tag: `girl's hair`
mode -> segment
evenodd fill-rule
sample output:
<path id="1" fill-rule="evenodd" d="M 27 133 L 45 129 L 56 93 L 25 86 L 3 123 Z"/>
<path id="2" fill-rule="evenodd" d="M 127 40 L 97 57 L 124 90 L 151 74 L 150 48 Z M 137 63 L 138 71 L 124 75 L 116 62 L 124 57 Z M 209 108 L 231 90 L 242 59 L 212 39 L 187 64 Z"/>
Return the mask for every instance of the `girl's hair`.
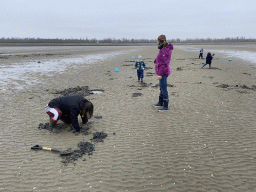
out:
<path id="1" fill-rule="evenodd" d="M 94 107 L 92 103 L 90 102 L 86 102 L 84 105 L 83 109 L 86 114 L 87 114 L 87 118 L 90 119 L 93 115 L 93 111 Z"/>
<path id="2" fill-rule="evenodd" d="M 209 51 L 207 55 L 211 55 L 211 53 Z"/>
<path id="3" fill-rule="evenodd" d="M 168 44 L 166 40 L 166 36 L 164 35 L 160 35 L 157 40 L 161 43 L 164 43 L 163 48 L 164 48 L 168 46 Z"/>

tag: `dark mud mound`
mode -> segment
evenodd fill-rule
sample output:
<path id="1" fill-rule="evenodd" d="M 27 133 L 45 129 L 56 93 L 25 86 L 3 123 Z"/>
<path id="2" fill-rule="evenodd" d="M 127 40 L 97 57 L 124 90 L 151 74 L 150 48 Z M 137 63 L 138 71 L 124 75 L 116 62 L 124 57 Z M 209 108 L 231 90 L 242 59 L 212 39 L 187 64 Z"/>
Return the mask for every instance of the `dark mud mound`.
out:
<path id="1" fill-rule="evenodd" d="M 135 97 L 142 96 L 142 93 L 134 93 L 133 92 L 132 97 Z"/>
<path id="2" fill-rule="evenodd" d="M 180 67 L 176 68 L 177 72 L 178 71 L 184 70 Z"/>
<path id="3" fill-rule="evenodd" d="M 148 72 L 147 71 L 146 76 L 153 76 L 154 74 L 150 72 Z"/>
<path id="4" fill-rule="evenodd" d="M 94 116 L 94 118 L 98 119 L 102 119 L 102 116 Z"/>
<path id="5" fill-rule="evenodd" d="M 58 94 L 64 96 L 70 96 L 77 95 L 86 96 L 90 95 L 90 92 L 92 91 L 90 91 L 88 86 L 81 86 L 83 87 L 78 86 L 74 88 L 63 89 L 65 90 L 53 92 L 53 94 Z"/>
<path id="6" fill-rule="evenodd" d="M 64 130 L 67 130 L 65 129 L 61 126 L 59 124 L 55 124 L 57 125 L 53 128 L 48 124 L 50 123 L 44 123 L 46 124 L 40 123 L 38 127 L 39 130 L 43 129 L 56 133 L 58 133 Z M 89 133 L 89 128 L 87 127 L 83 128 L 83 126 L 80 130 L 80 132 L 77 132 L 72 128 L 67 131 L 72 131 L 72 129 L 74 134 L 79 135 L 77 134 L 88 135 Z"/>
<path id="7" fill-rule="evenodd" d="M 92 155 L 93 153 L 94 150 L 95 152 L 94 145 L 88 142 L 82 142 L 82 141 L 78 143 L 78 145 L 79 149 L 75 150 L 74 151 L 71 155 L 64 156 L 60 156 L 63 158 L 62 162 L 65 166 L 66 165 L 69 163 L 74 163 L 75 165 L 74 161 L 78 161 L 76 160 L 80 158 L 87 153 L 88 155 Z M 70 147 L 68 150 L 72 150 Z"/>
<path id="8" fill-rule="evenodd" d="M 230 86 L 227 84 L 222 84 L 215 87 L 226 88 Z"/>
<path id="9" fill-rule="evenodd" d="M 39 130 L 44 129 L 48 130 L 52 132 L 60 132 L 61 126 L 58 125 L 58 124 L 54 127 L 56 128 L 52 128 L 49 124 L 50 123 L 44 123 L 46 124 L 40 123 L 38 126 L 38 128 Z"/>
<path id="10" fill-rule="evenodd" d="M 98 143 L 99 142 L 103 142 L 103 138 L 104 140 L 107 136 L 107 134 L 103 132 L 96 132 L 94 133 L 93 134 L 93 139 L 89 139 L 93 141 L 93 142 L 97 142 Z"/>

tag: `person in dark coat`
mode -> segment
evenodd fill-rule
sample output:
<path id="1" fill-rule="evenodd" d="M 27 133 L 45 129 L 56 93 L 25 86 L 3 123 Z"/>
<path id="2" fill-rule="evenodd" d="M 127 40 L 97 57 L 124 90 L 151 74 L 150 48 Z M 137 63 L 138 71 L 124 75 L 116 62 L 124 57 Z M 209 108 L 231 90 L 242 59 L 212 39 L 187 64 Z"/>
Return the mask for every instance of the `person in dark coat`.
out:
<path id="1" fill-rule="evenodd" d="M 204 52 L 203 48 L 201 48 L 199 56 L 199 60 L 201 56 L 201 59 L 203 59 L 203 50 Z"/>
<path id="2" fill-rule="evenodd" d="M 209 69 L 211 69 L 211 62 L 213 58 L 210 52 L 207 54 L 206 61 L 206 63 L 200 68 L 202 68 L 208 64 L 209 64 Z M 213 55 L 214 55 L 214 54 L 213 53 Z"/>
<path id="3" fill-rule="evenodd" d="M 73 127 L 78 133 L 81 129 L 78 123 L 78 115 L 80 115 L 84 124 L 93 116 L 93 104 L 82 96 L 78 95 L 79 96 L 67 96 L 56 98 L 52 100 L 48 103 L 45 108 L 45 112 L 49 115 L 50 119 L 50 125 L 51 127 L 55 127 L 58 120 L 62 120 L 64 122 L 68 124 L 72 124 Z"/>

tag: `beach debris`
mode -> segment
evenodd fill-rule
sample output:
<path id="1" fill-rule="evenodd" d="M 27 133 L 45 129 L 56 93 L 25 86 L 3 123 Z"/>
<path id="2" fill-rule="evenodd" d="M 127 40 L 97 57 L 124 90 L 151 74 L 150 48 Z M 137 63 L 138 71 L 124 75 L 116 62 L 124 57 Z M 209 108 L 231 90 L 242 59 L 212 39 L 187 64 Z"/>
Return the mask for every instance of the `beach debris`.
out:
<path id="1" fill-rule="evenodd" d="M 232 59 L 229 59 L 229 61 L 232 61 Z"/>
<path id="2" fill-rule="evenodd" d="M 119 70 L 118 66 L 117 68 L 116 66 L 115 71 L 118 72 Z"/>
<path id="3" fill-rule="evenodd" d="M 134 93 L 133 92 L 132 97 L 137 97 L 142 95 L 142 93 Z"/>
<path id="4" fill-rule="evenodd" d="M 107 134 L 102 131 L 103 132 L 97 132 L 93 133 L 93 138 L 91 139 L 90 140 L 94 142 L 98 142 L 96 143 L 100 142 L 104 142 L 103 139 L 105 139 L 107 136 Z"/>
<path id="5" fill-rule="evenodd" d="M 180 67 L 176 68 L 177 72 L 178 71 L 184 70 Z"/>
<path id="6" fill-rule="evenodd" d="M 226 88 L 230 86 L 227 84 L 222 84 L 220 85 L 215 86 L 217 87 Z"/>
<path id="7" fill-rule="evenodd" d="M 101 91 L 91 91 L 90 94 L 101 94 L 103 92 Z"/>
<path id="8" fill-rule="evenodd" d="M 132 59 L 135 59 L 135 56 L 132 56 Z"/>

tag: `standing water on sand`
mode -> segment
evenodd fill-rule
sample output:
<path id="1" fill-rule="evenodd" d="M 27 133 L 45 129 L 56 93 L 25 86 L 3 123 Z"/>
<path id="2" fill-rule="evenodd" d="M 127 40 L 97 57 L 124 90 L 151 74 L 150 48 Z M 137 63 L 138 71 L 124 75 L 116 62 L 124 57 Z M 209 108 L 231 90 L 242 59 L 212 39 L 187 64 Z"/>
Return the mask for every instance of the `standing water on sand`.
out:
<path id="1" fill-rule="evenodd" d="M 40 79 L 34 79 L 33 76 L 34 73 L 39 73 L 42 75 L 52 76 L 55 72 L 59 74 L 65 72 L 70 66 L 74 69 L 82 65 L 86 65 L 93 64 L 97 62 L 100 62 L 104 60 L 109 59 L 117 55 L 127 54 L 129 52 L 133 50 L 133 49 L 127 50 L 118 50 L 113 52 L 107 53 L 101 53 L 86 55 L 86 50 L 83 55 L 71 55 L 64 58 L 62 57 L 48 58 L 40 60 L 40 61 L 33 59 L 26 61 L 21 60 L 17 60 L 17 62 L 10 63 L 10 61 L 6 62 L 7 59 L 0 60 L 0 85 L 3 89 L 1 90 L 5 91 L 6 86 L 11 83 L 13 85 L 18 89 L 22 89 L 25 84 L 40 83 Z M 11 53 L 8 54 L 1 53 L 0 56 L 15 55 Z M 41 49 L 39 53 L 43 53 L 46 51 Z M 69 52 L 68 48 L 65 52 Z M 17 53 L 23 55 L 25 53 Z M 72 46 L 70 49 L 74 49 Z M 33 48 L 36 50 L 36 47 Z M 30 52 L 31 55 L 31 49 Z M 39 52 L 34 52 L 37 53 Z"/>
<path id="2" fill-rule="evenodd" d="M 234 47 L 237 49 L 231 49 L 231 47 L 220 45 L 212 45 L 214 46 L 208 45 L 203 45 L 205 50 L 205 53 L 209 52 L 217 54 L 222 54 L 224 57 L 229 58 L 234 58 L 234 57 L 248 61 L 254 64 L 256 64 L 256 50 L 252 48 L 251 49 L 249 45 L 237 46 Z M 200 49 L 199 47 L 202 47 L 202 45 L 198 46 L 193 46 L 187 45 L 189 46 L 183 45 L 177 45 L 176 48 L 181 49 L 188 51 L 192 51 L 198 53 Z M 216 48 L 217 46 L 217 50 Z"/>

